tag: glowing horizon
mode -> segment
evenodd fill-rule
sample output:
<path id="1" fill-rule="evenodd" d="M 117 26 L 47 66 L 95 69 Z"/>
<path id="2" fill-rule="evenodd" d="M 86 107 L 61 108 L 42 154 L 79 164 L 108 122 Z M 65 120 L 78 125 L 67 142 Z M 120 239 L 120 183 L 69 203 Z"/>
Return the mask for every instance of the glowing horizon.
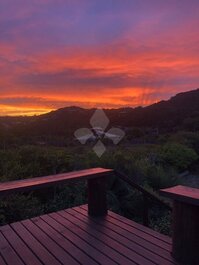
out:
<path id="1" fill-rule="evenodd" d="M 195 89 L 199 87 L 199 20 L 198 16 L 199 4 L 197 0 L 188 1 L 184 0 L 170 0 L 166 1 L 152 0 L 100 0 L 87 0 L 83 1 L 77 0 L 35 0 L 30 2 L 22 0 L 1 0 L 0 5 L 0 23 L 1 27 L 0 46 L 0 116 L 9 115 L 31 115 L 44 113 L 67 106 L 78 106 L 86 108 L 94 107 L 111 108 L 145 106 L 161 100 L 168 99 L 177 93 Z"/>

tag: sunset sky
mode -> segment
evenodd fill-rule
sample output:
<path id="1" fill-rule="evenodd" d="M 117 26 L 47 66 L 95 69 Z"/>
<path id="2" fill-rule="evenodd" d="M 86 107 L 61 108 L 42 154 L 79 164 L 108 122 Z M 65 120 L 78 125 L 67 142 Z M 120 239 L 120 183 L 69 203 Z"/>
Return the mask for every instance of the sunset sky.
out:
<path id="1" fill-rule="evenodd" d="M 42 113 L 66 106 L 99 107 L 114 108 L 124 106 L 134 107 L 140 105 L 144 106 L 163 99 L 167 99 L 179 92 L 195 89 L 199 87 L 199 0 L 193 0 L 0 0 L 0 115 L 29 115 Z"/>

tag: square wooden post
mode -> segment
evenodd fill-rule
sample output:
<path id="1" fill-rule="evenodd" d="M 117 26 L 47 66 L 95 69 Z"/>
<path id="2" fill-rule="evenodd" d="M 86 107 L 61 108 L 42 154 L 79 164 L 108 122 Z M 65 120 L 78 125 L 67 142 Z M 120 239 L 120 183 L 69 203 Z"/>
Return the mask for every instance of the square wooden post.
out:
<path id="1" fill-rule="evenodd" d="M 105 177 L 97 177 L 99 178 L 94 178 L 88 179 L 88 214 L 91 216 L 105 216 L 107 213 L 107 197 L 106 199 L 107 191 L 107 178 Z"/>
<path id="2" fill-rule="evenodd" d="M 199 189 L 196 189 L 183 186 L 178 186 L 166 189 L 160 191 L 160 194 L 174 200 L 173 201 L 173 232 L 172 239 L 173 243 L 172 248 L 172 254 L 175 259 L 183 264 L 195 265 L 199 265 Z"/>

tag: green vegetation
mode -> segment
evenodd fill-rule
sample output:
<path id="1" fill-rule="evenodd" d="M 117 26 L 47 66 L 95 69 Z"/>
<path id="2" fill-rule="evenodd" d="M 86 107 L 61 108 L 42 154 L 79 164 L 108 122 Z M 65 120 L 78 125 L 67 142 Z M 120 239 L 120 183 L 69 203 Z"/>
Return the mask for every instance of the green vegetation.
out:
<path id="1" fill-rule="evenodd" d="M 192 148 L 185 146 L 181 144 L 174 143 L 170 143 L 163 146 L 161 153 L 163 162 L 164 161 L 175 168 L 176 169 L 180 171 L 186 170 L 187 169 L 198 159 L 198 155 L 197 154 Z"/>
<path id="2" fill-rule="evenodd" d="M 172 186 L 178 184 L 183 184 L 183 180 L 179 175 L 185 171 L 197 170 L 199 155 L 199 133 L 181 132 L 170 135 L 159 136 L 155 144 L 146 144 L 134 145 L 125 143 L 115 147 L 109 146 L 106 153 L 99 159 L 92 151 L 91 146 L 84 146 L 78 145 L 71 147 L 35 146 L 29 145 L 10 147 L 6 149 L 0 149 L 0 177 L 1 181 L 29 178 L 65 172 L 99 166 L 115 169 L 125 173 L 136 182 L 156 194 L 159 189 Z M 34 192 L 27 194 L 16 194 L 4 199 L 0 203 L 0 223 L 3 224 L 31 217 L 48 212 L 86 203 L 86 188 L 85 183 L 78 183 L 59 187 Z M 141 194 L 115 177 L 116 178 L 110 180 L 108 197 L 109 207 L 113 210 L 137 221 L 141 223 L 142 217 L 143 202 Z M 170 234 L 170 216 L 168 211 L 152 202 L 150 202 L 150 214 L 151 226 L 155 229 L 167 234 Z"/>

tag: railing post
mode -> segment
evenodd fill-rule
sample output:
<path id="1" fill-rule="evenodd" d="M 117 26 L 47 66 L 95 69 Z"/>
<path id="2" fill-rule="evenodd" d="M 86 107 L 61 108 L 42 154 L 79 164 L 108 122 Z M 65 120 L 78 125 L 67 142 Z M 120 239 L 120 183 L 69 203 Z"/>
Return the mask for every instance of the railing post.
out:
<path id="1" fill-rule="evenodd" d="M 172 188 L 161 190 L 159 193 L 173 200 L 173 234 L 172 239 L 173 243 L 172 248 L 172 254 L 175 259 L 179 262 L 185 264 L 194 265 L 198 264 L 199 258 L 199 189 L 195 189 L 187 187 L 181 186 L 177 186 Z"/>
<path id="2" fill-rule="evenodd" d="M 98 177 L 96 178 L 88 179 L 88 214 L 91 216 L 105 216 L 107 213 L 107 197 L 106 199 L 107 191 L 107 186 L 106 177 Z"/>

